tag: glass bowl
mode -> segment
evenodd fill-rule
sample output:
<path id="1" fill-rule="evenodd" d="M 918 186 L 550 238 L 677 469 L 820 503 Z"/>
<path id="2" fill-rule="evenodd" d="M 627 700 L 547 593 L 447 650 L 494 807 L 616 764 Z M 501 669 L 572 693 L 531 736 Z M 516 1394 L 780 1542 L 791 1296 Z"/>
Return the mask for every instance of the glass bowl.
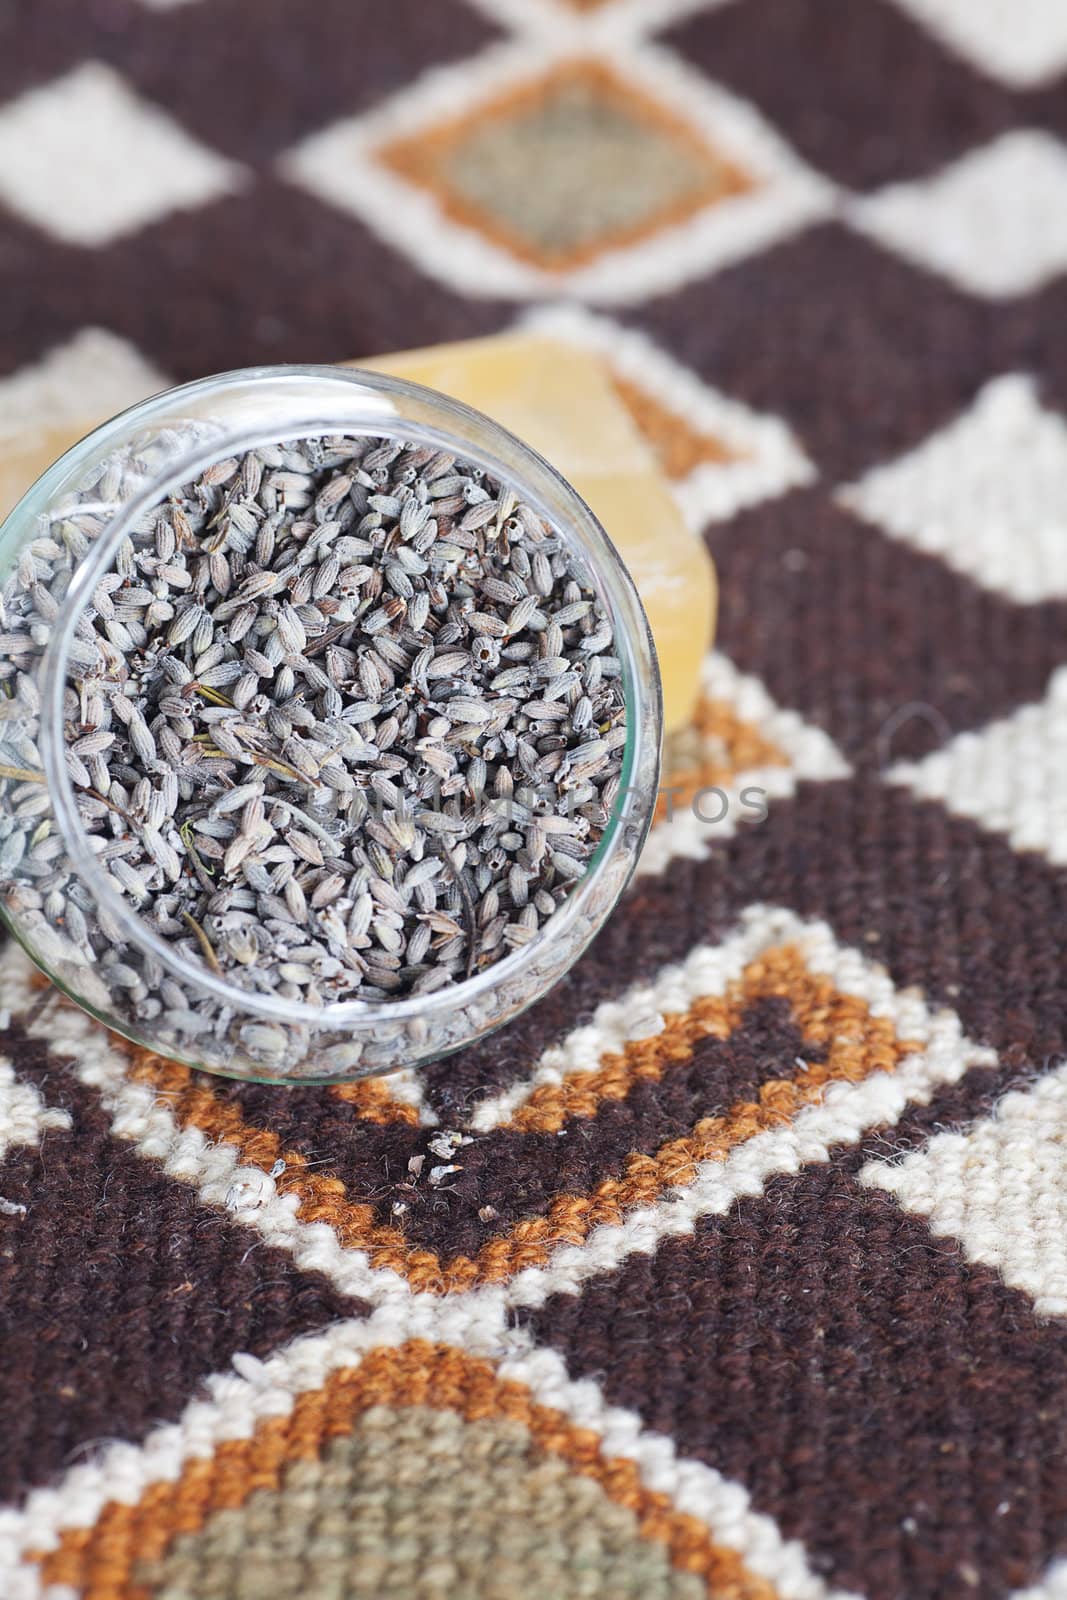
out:
<path id="1" fill-rule="evenodd" d="M 56 616 L 34 628 L 35 658 L 16 655 L 20 685 L 0 634 L 0 688 L 7 697 L 0 741 L 0 910 L 36 964 L 77 1003 L 128 1039 L 187 1064 L 235 1077 L 274 1082 L 341 1082 L 442 1057 L 502 1025 L 546 992 L 574 962 L 610 914 L 633 870 L 653 813 L 659 766 L 661 698 L 654 648 L 638 595 L 618 554 L 588 507 L 544 459 L 486 416 L 417 384 L 345 368 L 271 367 L 222 374 L 165 392 L 119 415 L 74 446 L 38 480 L 0 527 L 0 571 L 9 600 L 18 571 L 71 569 Z M 272 444 L 323 435 L 385 436 L 447 450 L 510 486 L 563 536 L 580 576 L 597 590 L 613 621 L 628 723 L 619 797 L 583 877 L 530 941 L 481 971 L 435 992 L 392 1001 L 350 999 L 318 1005 L 246 989 L 171 945 L 141 917 L 113 883 L 78 812 L 64 737 L 64 694 L 77 663 L 79 620 L 129 532 L 148 511 L 219 459 Z M 121 958 L 104 970 L 66 925 L 89 907 Z M 182 992 L 182 1026 L 150 999 L 165 976 Z M 94 536 L 87 540 L 70 519 L 92 517 Z"/>

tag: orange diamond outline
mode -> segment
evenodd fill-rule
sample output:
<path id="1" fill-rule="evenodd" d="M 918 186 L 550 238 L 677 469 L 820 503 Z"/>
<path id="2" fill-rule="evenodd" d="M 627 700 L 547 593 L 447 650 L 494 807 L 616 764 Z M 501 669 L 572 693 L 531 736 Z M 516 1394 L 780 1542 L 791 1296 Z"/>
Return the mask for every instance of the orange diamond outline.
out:
<path id="1" fill-rule="evenodd" d="M 746 458 L 746 453 L 714 434 L 694 428 L 682 413 L 667 406 L 637 381 L 612 369 L 610 376 L 615 390 L 652 448 L 663 471 L 672 482 L 680 482 L 701 465 L 728 466 Z"/>
<path id="2" fill-rule="evenodd" d="M 597 1225 L 621 1223 L 633 1208 L 654 1203 L 669 1189 L 694 1183 L 702 1161 L 725 1161 L 731 1152 L 758 1133 L 787 1125 L 807 1106 L 819 1102 L 831 1082 L 859 1083 L 875 1072 L 892 1071 L 921 1045 L 899 1037 L 892 1022 L 874 1015 L 865 1001 L 838 989 L 829 977 L 811 970 L 798 946 L 785 942 L 754 958 L 724 995 L 697 999 L 685 1014 L 667 1016 L 661 1034 L 628 1043 L 620 1053 L 606 1055 L 595 1073 L 578 1074 L 537 1090 L 513 1117 L 511 1126 L 526 1132 L 558 1130 L 567 1119 L 593 1116 L 601 1102 L 625 1098 L 637 1082 L 657 1080 L 690 1055 L 696 1042 L 709 1035 L 725 1040 L 739 1025 L 746 1006 L 763 997 L 780 997 L 788 1001 L 801 1034 L 826 1050 L 824 1062 L 793 1062 L 781 1077 L 765 1080 L 754 1097 L 699 1119 L 688 1134 L 669 1140 L 654 1152 L 632 1151 L 618 1176 L 605 1178 L 587 1193 L 560 1193 L 540 1215 L 525 1218 L 483 1244 L 475 1255 L 444 1256 L 411 1242 L 399 1226 L 380 1222 L 372 1202 L 351 1196 L 340 1176 L 315 1169 L 299 1151 L 285 1149 L 274 1130 L 249 1124 L 239 1106 L 219 1098 L 202 1074 L 123 1040 L 116 1041 L 130 1062 L 130 1077 L 164 1094 L 179 1125 L 199 1127 L 211 1140 L 234 1146 L 242 1162 L 270 1172 L 280 1157 L 286 1165 L 276 1179 L 279 1194 L 296 1194 L 298 1219 L 329 1224 L 343 1247 L 366 1251 L 372 1267 L 394 1270 L 415 1290 L 442 1295 L 507 1281 L 525 1268 L 545 1266 L 559 1245 L 582 1243 Z"/>
<path id="3" fill-rule="evenodd" d="M 357 1367 L 336 1369 L 323 1385 L 297 1394 L 290 1413 L 260 1420 L 251 1438 L 224 1439 L 209 1455 L 188 1458 L 176 1479 L 152 1482 L 133 1504 L 110 1499 L 90 1526 L 64 1529 L 54 1551 L 28 1551 L 46 1584 L 74 1587 L 87 1600 L 151 1600 L 152 1588 L 138 1581 L 138 1569 L 162 1556 L 180 1535 L 197 1534 L 216 1513 L 242 1506 L 254 1492 L 278 1490 L 290 1463 L 319 1458 L 332 1437 L 353 1433 L 365 1411 L 374 1406 L 423 1406 L 454 1413 L 467 1422 L 504 1418 L 525 1426 L 535 1446 L 562 1459 L 572 1472 L 595 1481 L 610 1500 L 634 1513 L 639 1537 L 663 1545 L 672 1568 L 703 1577 L 709 1593 L 737 1600 L 775 1600 L 773 1585 L 749 1569 L 740 1553 L 717 1541 L 702 1520 L 675 1507 L 667 1494 L 648 1487 L 632 1459 L 607 1454 L 600 1437 L 556 1409 L 538 1402 L 524 1382 L 500 1377 L 492 1363 L 449 1345 L 413 1340 L 396 1348 L 372 1348 Z"/>
<path id="4" fill-rule="evenodd" d="M 429 129 L 388 142 L 376 150 L 376 159 L 406 181 L 432 195 L 449 220 L 475 231 L 524 262 L 543 270 L 562 272 L 578 268 L 614 249 L 635 244 L 686 220 L 705 207 L 756 189 L 757 180 L 728 158 L 719 155 L 689 122 L 599 60 L 582 57 L 567 61 Z M 643 121 L 684 148 L 707 173 L 707 181 L 689 199 L 667 203 L 642 222 L 608 231 L 595 242 L 551 252 L 543 251 L 452 187 L 441 173 L 442 162 L 476 130 L 541 105 L 550 93 L 572 84 L 593 89 L 633 119 Z"/>

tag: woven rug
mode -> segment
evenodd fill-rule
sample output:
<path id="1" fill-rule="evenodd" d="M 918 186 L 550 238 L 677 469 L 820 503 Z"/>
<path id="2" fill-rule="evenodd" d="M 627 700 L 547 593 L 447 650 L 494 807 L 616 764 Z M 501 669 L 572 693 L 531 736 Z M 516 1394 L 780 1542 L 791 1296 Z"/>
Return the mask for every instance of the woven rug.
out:
<path id="1" fill-rule="evenodd" d="M 396 1600 L 825 1600 L 1067 1596 L 1067 1264 L 1067 11 L 1059 0 L 431 0 L 44 0 L 0 7 L 0 414 L 5 438 L 118 406 L 164 383 L 246 363 L 333 359 L 492 332 L 533 316 L 605 351 L 723 579 L 721 628 L 692 730 L 671 751 L 674 788 L 623 908 L 560 988 L 505 1032 L 427 1071 L 329 1091 L 236 1086 L 127 1049 L 38 984 L 10 947 L 0 966 L 0 1420 L 0 1595 L 177 1600 L 376 1596 Z"/>

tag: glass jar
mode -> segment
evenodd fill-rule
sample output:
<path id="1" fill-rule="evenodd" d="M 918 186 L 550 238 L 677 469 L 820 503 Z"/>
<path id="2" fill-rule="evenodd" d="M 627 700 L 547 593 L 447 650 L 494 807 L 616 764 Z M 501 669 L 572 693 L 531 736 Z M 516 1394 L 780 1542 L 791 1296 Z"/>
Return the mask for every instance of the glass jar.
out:
<path id="1" fill-rule="evenodd" d="M 617 553 L 585 503 L 543 459 L 488 418 L 429 389 L 398 379 L 332 367 L 274 367 L 228 373 L 176 388 L 137 405 L 84 438 L 37 481 L 0 528 L 0 576 L 33 582 L 36 561 L 61 599 L 55 617 L 34 627 L 35 658 L 0 656 L 7 666 L 0 760 L 0 901 L 6 921 L 31 957 L 61 989 L 110 1028 L 153 1050 L 213 1072 L 271 1082 L 338 1082 L 440 1058 L 500 1026 L 546 992 L 576 960 L 612 910 L 630 876 L 652 816 L 658 775 L 661 705 L 655 651 L 636 590 Z M 145 921 L 113 883 L 78 812 L 64 737 L 64 693 L 77 663 L 79 620 L 137 520 L 218 460 L 269 445 L 324 435 L 385 436 L 447 450 L 510 486 L 565 538 L 580 577 L 598 592 L 612 619 L 628 718 L 619 798 L 583 877 L 530 941 L 476 974 L 429 994 L 391 1001 L 350 999 L 317 1005 L 244 989 L 224 974 L 176 949 Z M 121 957 L 104 970 L 68 926 L 88 907 Z M 165 977 L 182 992 L 184 1021 L 146 998 Z M 67 564 L 71 569 L 65 596 L 53 575 Z M 91 539 L 70 520 L 93 518 Z"/>

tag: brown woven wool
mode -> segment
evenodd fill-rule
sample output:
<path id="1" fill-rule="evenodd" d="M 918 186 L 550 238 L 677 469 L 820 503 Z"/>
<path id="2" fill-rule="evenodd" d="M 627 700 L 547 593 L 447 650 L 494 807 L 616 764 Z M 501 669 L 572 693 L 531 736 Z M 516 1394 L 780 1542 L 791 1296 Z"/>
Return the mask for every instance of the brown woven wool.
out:
<path id="1" fill-rule="evenodd" d="M 600 351 L 722 577 L 721 629 L 691 726 L 673 741 L 648 852 L 619 912 L 563 984 L 505 1031 L 427 1070 L 349 1087 L 288 1091 L 211 1079 L 109 1037 L 35 978 L 15 947 L 0 956 L 0 1596 L 134 1600 L 410 1600 L 1058 1600 L 1067 1577 L 1067 1306 L 1067 34 L 1061 0 L 1017 0 L 1009 25 L 991 0 L 392 0 L 41 1 L 0 19 L 0 443 L 24 452 L 162 386 L 229 367 L 372 354 L 534 324 Z"/>

